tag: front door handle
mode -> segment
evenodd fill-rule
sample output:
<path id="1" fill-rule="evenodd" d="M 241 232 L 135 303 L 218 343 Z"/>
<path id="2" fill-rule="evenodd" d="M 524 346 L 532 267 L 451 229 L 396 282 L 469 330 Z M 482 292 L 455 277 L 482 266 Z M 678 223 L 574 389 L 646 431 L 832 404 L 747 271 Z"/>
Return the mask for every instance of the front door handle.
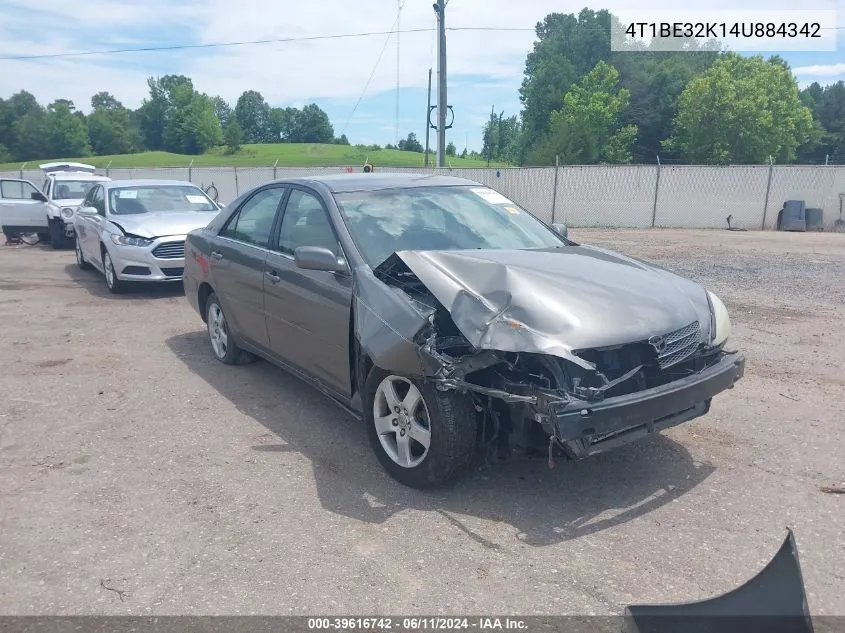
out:
<path id="1" fill-rule="evenodd" d="M 264 273 L 265 278 L 272 283 L 277 283 L 281 281 L 281 277 L 274 271 L 269 271 Z"/>
<path id="2" fill-rule="evenodd" d="M 213 251 L 210 254 L 214 259 L 219 260 L 223 258 L 223 254 L 221 252 Z"/>

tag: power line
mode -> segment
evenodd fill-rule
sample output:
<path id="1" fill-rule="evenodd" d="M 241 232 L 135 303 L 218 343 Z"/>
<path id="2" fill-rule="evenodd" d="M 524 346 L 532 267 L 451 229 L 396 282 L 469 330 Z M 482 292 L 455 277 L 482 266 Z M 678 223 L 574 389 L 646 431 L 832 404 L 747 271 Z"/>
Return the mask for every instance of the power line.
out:
<path id="1" fill-rule="evenodd" d="M 390 36 L 402 33 L 421 33 L 436 30 L 431 28 L 414 28 L 409 29 L 343 34 L 281 38 L 244 41 L 210 43 L 206 44 L 186 44 L 133 48 L 101 50 L 14 56 L 0 56 L 0 61 L 13 61 L 90 56 L 95 55 L 166 51 L 217 48 L 256 45 L 356 38 L 384 35 Z M 446 30 L 455 31 L 534 31 L 534 28 L 492 27 L 453 27 Z"/>
<path id="2" fill-rule="evenodd" d="M 385 41 L 364 87 L 356 102 L 350 115 L 342 128 L 341 136 L 344 134 L 349 124 L 356 113 L 359 106 L 362 100 L 366 94 L 388 45 L 395 30 L 391 28 Z M 394 21 L 394 26 L 396 25 L 399 18 L 397 14 L 397 21 Z"/>

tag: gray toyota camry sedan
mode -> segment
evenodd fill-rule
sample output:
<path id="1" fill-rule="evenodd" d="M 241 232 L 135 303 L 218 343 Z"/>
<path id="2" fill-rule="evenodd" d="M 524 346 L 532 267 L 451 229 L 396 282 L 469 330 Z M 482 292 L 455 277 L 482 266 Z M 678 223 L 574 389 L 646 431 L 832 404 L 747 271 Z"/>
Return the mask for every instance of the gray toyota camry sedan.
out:
<path id="1" fill-rule="evenodd" d="M 476 182 L 445 176 L 358 174 L 274 181 L 239 196 L 207 226 L 187 234 L 184 282 L 187 297 L 205 321 L 213 354 L 223 363 L 236 365 L 260 356 L 302 377 L 363 421 L 380 464 L 397 480 L 412 487 L 435 487 L 462 474 L 479 454 L 503 456 L 513 449 L 547 455 L 550 463 L 559 456 L 578 460 L 708 413 L 712 397 L 731 387 L 743 375 L 744 357 L 725 348 L 732 328 L 724 303 L 702 286 L 642 261 L 568 240 L 562 227 L 545 225 L 515 202 Z"/>

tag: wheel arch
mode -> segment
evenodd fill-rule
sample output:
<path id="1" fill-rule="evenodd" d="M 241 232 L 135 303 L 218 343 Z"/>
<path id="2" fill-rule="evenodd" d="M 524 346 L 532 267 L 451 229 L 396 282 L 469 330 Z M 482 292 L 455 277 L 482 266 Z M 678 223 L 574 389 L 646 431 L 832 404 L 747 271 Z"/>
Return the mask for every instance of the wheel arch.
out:
<path id="1" fill-rule="evenodd" d="M 214 291 L 213 287 L 206 281 L 202 281 L 199 286 L 197 293 L 197 304 L 202 320 L 207 323 L 207 319 L 206 306 L 208 299 Z"/>

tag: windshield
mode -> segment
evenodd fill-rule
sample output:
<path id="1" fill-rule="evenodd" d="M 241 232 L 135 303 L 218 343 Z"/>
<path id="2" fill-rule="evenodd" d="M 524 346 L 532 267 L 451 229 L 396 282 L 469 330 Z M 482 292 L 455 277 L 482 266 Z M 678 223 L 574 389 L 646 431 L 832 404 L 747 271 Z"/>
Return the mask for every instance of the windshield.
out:
<path id="1" fill-rule="evenodd" d="M 200 188 L 190 186 L 162 184 L 163 185 L 144 185 L 113 188 L 109 190 L 109 208 L 114 215 L 125 215 L 161 212 L 215 212 L 219 210 Z"/>
<path id="2" fill-rule="evenodd" d="M 55 180 L 52 198 L 56 200 L 83 199 L 91 188 L 98 183 L 95 181 L 79 181 Z"/>
<path id="3" fill-rule="evenodd" d="M 520 249 L 535 249 L 561 247 L 566 244 L 559 236 L 517 205 L 492 189 L 469 186 L 451 186 L 447 187 L 425 187 L 342 193 L 334 195 L 352 238 L 368 264 L 375 268 L 394 252 L 407 250 Z"/>

